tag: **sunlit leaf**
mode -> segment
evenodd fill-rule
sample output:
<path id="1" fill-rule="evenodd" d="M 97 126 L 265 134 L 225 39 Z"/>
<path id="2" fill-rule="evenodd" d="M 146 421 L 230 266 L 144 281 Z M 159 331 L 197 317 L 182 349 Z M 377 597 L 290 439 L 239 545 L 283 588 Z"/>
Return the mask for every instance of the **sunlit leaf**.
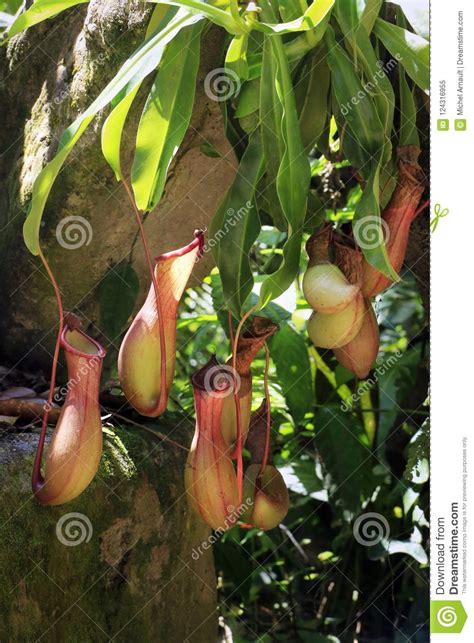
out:
<path id="1" fill-rule="evenodd" d="M 290 285 L 298 272 L 303 226 L 305 217 L 310 179 L 310 165 L 302 144 L 292 81 L 287 58 L 280 38 L 267 36 L 265 40 L 263 66 L 269 65 L 275 72 L 274 82 L 276 87 L 275 100 L 279 100 L 280 106 L 278 110 L 281 114 L 280 122 L 274 122 L 277 129 L 275 134 L 279 142 L 278 151 L 280 161 L 276 181 L 276 188 L 281 208 L 288 225 L 288 239 L 284 247 L 282 263 L 278 269 L 264 280 L 260 293 L 260 301 L 262 306 L 283 293 Z"/>
<path id="2" fill-rule="evenodd" d="M 26 29 L 53 17 L 64 11 L 77 5 L 86 3 L 90 0 L 36 0 L 27 10 L 19 14 L 8 31 L 7 36 L 10 38 Z"/>
<path id="3" fill-rule="evenodd" d="M 123 180 L 123 175 L 121 165 L 121 145 L 124 126 L 131 107 L 136 96 L 141 86 L 141 81 L 137 82 L 133 77 L 128 84 L 114 100 L 114 107 L 104 123 L 101 133 L 101 138 L 102 152 L 106 160 L 114 171 L 117 180 Z M 165 5 L 157 5 L 154 10 L 147 28 L 146 38 L 150 37 L 153 33 L 161 30 L 176 13 L 176 10 Z"/>
<path id="4" fill-rule="evenodd" d="M 429 65 L 429 42 L 420 36 L 409 31 L 378 18 L 374 26 L 374 32 L 380 39 L 391 55 L 395 57 L 403 66 L 407 73 L 418 86 L 425 91 L 428 92 L 430 84 Z"/>
<path id="5" fill-rule="evenodd" d="M 326 18 L 333 8 L 335 0 L 313 0 L 312 3 L 300 17 L 292 21 L 278 24 L 277 23 L 257 22 L 254 24 L 254 28 L 268 34 L 274 34 L 281 35 L 294 32 L 303 31 L 307 31 L 316 28 Z"/>
<path id="6" fill-rule="evenodd" d="M 198 21 L 199 17 L 178 13 L 163 30 L 146 40 L 122 66 L 120 70 L 88 108 L 67 128 L 61 137 L 56 155 L 42 170 L 34 183 L 31 202 L 26 220 L 23 229 L 25 243 L 32 254 L 38 255 L 40 250 L 39 241 L 39 234 L 42 216 L 47 199 L 56 178 L 74 146 L 98 112 L 111 102 L 127 85 L 134 78 L 137 84 L 151 72 L 155 69 L 160 60 L 166 46 L 182 28 Z"/>
<path id="7" fill-rule="evenodd" d="M 241 25 L 236 23 L 230 13 L 218 7 L 213 6 L 209 3 L 203 2 L 199 0 L 166 0 L 166 4 L 186 9 L 189 12 L 195 15 L 207 18 L 216 24 L 224 28 L 230 33 L 236 35 L 240 34 L 244 32 Z M 146 0 L 149 2 L 156 2 L 161 3 L 163 0 Z"/>
<path id="8" fill-rule="evenodd" d="M 143 111 L 137 133 L 135 154 L 132 169 L 132 185 L 137 206 L 140 210 L 151 211 L 156 207 L 163 193 L 169 166 L 187 130 L 193 109 L 197 72 L 199 64 L 200 40 L 203 21 L 180 30 L 167 46 L 161 61 L 159 70 L 151 89 Z"/>

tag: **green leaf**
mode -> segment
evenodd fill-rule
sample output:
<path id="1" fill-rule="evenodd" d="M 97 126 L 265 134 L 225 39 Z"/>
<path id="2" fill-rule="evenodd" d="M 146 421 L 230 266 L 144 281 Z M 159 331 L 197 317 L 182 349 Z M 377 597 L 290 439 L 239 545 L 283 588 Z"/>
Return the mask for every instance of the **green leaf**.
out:
<path id="1" fill-rule="evenodd" d="M 405 480 L 415 484 L 424 484 L 429 478 L 430 441 L 430 421 L 428 417 L 423 423 L 420 429 L 412 438 L 408 447 L 407 461 L 404 476 Z"/>
<path id="2" fill-rule="evenodd" d="M 303 15 L 296 19 L 289 22 L 277 23 L 254 22 L 252 25 L 255 29 L 270 35 L 275 34 L 280 36 L 289 33 L 312 30 L 325 20 L 332 9 L 335 0 L 314 0 L 304 13 Z"/>
<path id="3" fill-rule="evenodd" d="M 399 146 L 405 146 L 412 145 L 418 147 L 420 146 L 418 131 L 416 125 L 416 114 L 417 116 L 416 102 L 414 90 L 411 91 L 406 78 L 406 74 L 404 68 L 400 66 L 399 73 L 400 121 L 399 138 Z M 406 20 L 405 16 L 399 7 L 396 13 L 396 21 L 398 26 L 406 28 Z"/>
<path id="4" fill-rule="evenodd" d="M 249 70 L 247 58 L 248 34 L 242 34 L 233 38 L 227 50 L 225 61 L 225 67 L 232 73 L 237 75 L 239 79 L 243 81 L 247 80 L 249 74 Z"/>
<path id="5" fill-rule="evenodd" d="M 417 112 L 414 93 L 409 88 L 404 70 L 400 68 L 399 76 L 400 98 L 400 119 L 399 142 L 399 146 L 408 146 L 410 145 L 418 147 L 420 146 L 419 136 L 416 124 L 416 118 Z"/>
<path id="6" fill-rule="evenodd" d="M 340 45 L 336 43 L 333 30 L 330 26 L 326 32 L 326 42 L 328 49 L 328 61 L 332 75 L 331 80 L 334 93 L 342 115 L 348 126 L 347 130 L 354 140 L 358 142 L 361 148 L 361 152 L 367 161 L 379 156 L 384 144 L 384 130 L 372 97 L 365 91 L 361 81 L 357 74 L 353 63 Z"/>
<path id="7" fill-rule="evenodd" d="M 330 74 L 327 62 L 327 57 L 326 50 L 322 42 L 315 50 L 310 60 L 310 66 L 308 84 L 303 104 L 300 113 L 299 122 L 303 145 L 306 151 L 309 152 L 313 149 L 323 133 L 328 117 L 328 98 L 330 83 Z"/>
<path id="8" fill-rule="evenodd" d="M 273 220 L 275 226 L 284 231 L 288 225 L 279 200 L 277 190 L 277 178 L 284 151 L 285 142 L 282 135 L 281 128 L 284 107 L 279 97 L 277 85 L 278 67 L 277 59 L 274 55 L 270 39 L 265 37 L 262 65 L 262 73 L 260 81 L 260 127 L 265 160 L 265 195 L 268 201 L 269 213 Z"/>
<path id="9" fill-rule="evenodd" d="M 224 298 L 221 279 L 217 273 L 211 275 L 212 303 L 217 316 L 222 327 L 227 333 L 228 321 L 227 307 Z M 258 316 L 267 318 L 279 325 L 283 322 L 287 322 L 291 320 L 291 313 L 272 301 L 267 307 L 258 310 Z M 255 293 L 251 292 L 240 312 L 244 313 L 255 307 L 258 302 L 258 297 Z"/>
<path id="10" fill-rule="evenodd" d="M 188 12 L 201 17 L 206 17 L 211 21 L 227 30 L 230 34 L 239 35 L 245 31 L 242 27 L 242 20 L 238 24 L 228 12 L 205 2 L 198 0 L 166 0 L 166 4 L 178 7 L 185 8 Z M 147 1 L 161 4 L 162 0 L 147 0 Z"/>
<path id="11" fill-rule="evenodd" d="M 379 200 L 380 209 L 382 212 L 388 204 L 395 188 L 397 183 L 398 171 L 396 160 L 397 159 L 392 156 L 387 163 L 380 168 L 379 187 L 380 185 Z"/>
<path id="12" fill-rule="evenodd" d="M 368 15 L 368 5 L 361 13 L 361 3 L 357 0 L 338 0 L 335 11 L 336 16 L 354 60 L 353 64 L 354 70 L 361 68 L 364 75 L 364 83 L 361 89 L 372 98 L 378 114 L 385 138 L 382 159 L 384 163 L 391 157 L 391 144 L 390 140 L 392 132 L 395 103 L 394 91 L 382 65 L 375 52 L 367 30 L 363 28 L 362 21 L 364 15 Z M 379 3 L 372 7 L 372 12 L 379 11 Z M 377 13 L 371 14 L 375 20 Z"/>
<path id="13" fill-rule="evenodd" d="M 412 80 L 425 92 L 429 91 L 430 78 L 429 77 L 429 42 L 420 36 L 409 31 L 378 18 L 374 26 L 374 32 L 384 45 L 391 55 L 401 63 Z"/>
<path id="14" fill-rule="evenodd" d="M 313 459 L 309 460 L 301 458 L 284 466 L 279 469 L 289 490 L 293 492 L 304 496 L 308 496 L 321 501 L 327 501 L 327 493 L 324 489 L 321 481 L 317 475 L 315 463 Z"/>
<path id="15" fill-rule="evenodd" d="M 428 563 L 428 557 L 421 543 L 422 539 L 421 533 L 417 527 L 414 527 L 413 531 L 409 539 L 404 541 L 393 539 L 388 539 L 384 538 L 375 545 L 371 547 L 368 552 L 368 556 L 370 560 L 378 560 L 388 555 L 403 554 L 410 556 L 420 564 L 425 565 Z"/>
<path id="16" fill-rule="evenodd" d="M 114 172 L 117 180 L 123 180 L 123 175 L 121 167 L 121 156 L 120 158 L 122 135 L 127 117 L 134 100 L 141 86 L 141 80 L 137 82 L 133 77 L 113 103 L 117 103 L 104 123 L 101 133 L 101 137 L 102 153 Z M 147 28 L 146 38 L 150 37 L 154 32 L 162 30 L 170 20 L 176 13 L 176 9 L 163 5 L 157 5 L 154 10 Z"/>
<path id="17" fill-rule="evenodd" d="M 115 76 L 93 102 L 65 131 L 61 137 L 56 155 L 42 170 L 34 183 L 32 197 L 28 213 L 23 229 L 23 234 L 26 245 L 32 254 L 38 255 L 40 251 L 39 234 L 42 216 L 47 199 L 56 178 L 74 146 L 86 129 L 97 113 L 118 96 L 133 78 L 139 82 L 155 69 L 161 58 L 165 47 L 183 27 L 193 23 L 200 19 L 183 13 L 178 13 L 163 30 L 146 40 L 132 55 L 124 64 Z"/>
<path id="18" fill-rule="evenodd" d="M 353 229 L 355 238 L 368 262 L 392 280 L 398 282 L 400 278 L 389 261 L 384 239 L 384 232 L 380 212 L 380 163 L 373 162 L 372 169 L 361 198 L 356 207 L 353 222 Z"/>
<path id="19" fill-rule="evenodd" d="M 301 17 L 301 6 L 300 0 L 279 0 L 278 5 L 278 10 L 280 14 L 283 21 L 286 22 L 292 21 Z"/>
<path id="20" fill-rule="evenodd" d="M 417 370 L 421 355 L 420 348 L 416 347 L 400 355 L 392 354 L 387 355 L 383 363 L 378 369 L 379 399 L 380 415 L 377 436 L 377 443 L 381 456 L 384 451 L 383 447 L 395 420 L 402 407 L 403 400 L 410 391 L 415 386 Z"/>
<path id="21" fill-rule="evenodd" d="M 260 306 L 263 307 L 267 306 L 269 302 L 283 294 L 293 282 L 299 272 L 301 251 L 302 235 L 303 227 L 290 235 L 283 248 L 283 260 L 278 270 L 266 277 L 262 285 L 260 292 Z"/>
<path id="22" fill-rule="evenodd" d="M 137 206 L 140 210 L 151 211 L 156 207 L 163 193 L 169 166 L 186 133 L 193 110 L 197 71 L 199 64 L 200 38 L 203 26 L 203 21 L 180 30 L 168 45 L 162 58 L 159 70 L 151 89 L 143 111 L 137 133 L 135 154 L 132 169 L 132 185 Z"/>
<path id="23" fill-rule="evenodd" d="M 303 419 L 306 412 L 310 410 L 314 401 L 313 387 L 311 370 L 306 341 L 302 334 L 293 329 L 289 324 L 283 324 L 270 343 L 270 353 L 277 371 L 278 381 L 281 387 L 291 414 L 297 422 Z"/>
<path id="24" fill-rule="evenodd" d="M 277 37 L 265 37 L 262 79 L 265 74 L 265 67 L 269 66 L 271 71 L 275 71 L 274 83 L 276 91 L 273 97 L 277 105 L 274 112 L 281 115 L 279 122 L 275 122 L 278 148 L 273 151 L 278 154 L 280 160 L 276 181 L 276 188 L 281 208 L 288 225 L 288 239 L 284 247 L 282 263 L 278 270 L 264 280 L 260 293 L 260 302 L 263 306 L 284 292 L 292 282 L 298 272 L 301 249 L 301 240 L 306 212 L 309 187 L 311 175 L 310 165 L 302 144 L 292 81 L 287 58 L 281 39 Z"/>
<path id="25" fill-rule="evenodd" d="M 8 31 L 7 37 L 10 38 L 24 30 L 42 22 L 55 16 L 62 12 L 79 4 L 85 4 L 90 0 L 36 0 L 27 10 L 19 14 Z"/>
<path id="26" fill-rule="evenodd" d="M 399 277 L 390 264 L 385 245 L 380 214 L 380 173 L 383 162 L 383 154 L 386 147 L 386 136 L 374 100 L 365 90 L 357 74 L 354 66 L 341 46 L 336 43 L 332 28 L 328 28 L 326 35 L 329 65 L 332 73 L 332 85 L 340 112 L 338 119 L 338 126 L 342 119 L 347 123 L 343 133 L 343 140 L 349 139 L 349 158 L 366 180 L 364 192 L 356 208 L 353 223 L 354 234 L 368 262 L 393 280 L 398 281 Z"/>
<path id="27" fill-rule="evenodd" d="M 129 111 L 141 85 L 141 80 L 137 84 L 134 78 L 125 88 L 123 97 L 111 112 L 104 123 L 101 133 L 101 140 L 102 152 L 105 159 L 109 164 L 115 174 L 117 181 L 123 180 L 123 175 L 121 167 L 121 156 L 120 158 L 122 134 Z"/>
<path id="28" fill-rule="evenodd" d="M 380 12 L 381 7 L 383 3 L 383 0 L 366 0 L 360 18 L 360 22 L 366 33 L 370 35 L 376 20 Z"/>
<path id="29" fill-rule="evenodd" d="M 372 474 L 370 450 L 362 443 L 361 438 L 364 434 L 364 430 L 350 413 L 329 407 L 318 412 L 315 416 L 314 422 L 315 428 L 315 445 L 323 461 L 324 466 L 329 476 L 328 484 L 330 496 L 342 501 L 343 507 L 350 511 L 355 512 L 359 510 L 365 501 L 369 499 L 377 483 Z"/>
<path id="30" fill-rule="evenodd" d="M 237 98 L 237 103 L 234 117 L 240 119 L 254 113 L 259 110 L 260 90 L 260 81 L 256 79 L 251 81 L 245 82 L 242 86 Z"/>
<path id="31" fill-rule="evenodd" d="M 112 342 L 116 341 L 126 325 L 129 318 L 133 312 L 136 300 L 139 290 L 139 280 L 135 271 L 129 263 L 122 262 L 110 268 L 100 284 L 99 290 L 100 310 L 101 327 L 108 337 Z"/>
<path id="32" fill-rule="evenodd" d="M 259 233 L 260 223 L 255 200 L 255 191 L 263 171 L 263 154 L 259 135 L 253 135 L 241 159 L 236 177 L 225 198 L 212 220 L 207 244 L 212 250 L 221 277 L 226 308 L 230 308 L 236 316 L 240 318 L 243 305 L 253 287 L 253 277 L 249 260 L 249 252 Z"/>

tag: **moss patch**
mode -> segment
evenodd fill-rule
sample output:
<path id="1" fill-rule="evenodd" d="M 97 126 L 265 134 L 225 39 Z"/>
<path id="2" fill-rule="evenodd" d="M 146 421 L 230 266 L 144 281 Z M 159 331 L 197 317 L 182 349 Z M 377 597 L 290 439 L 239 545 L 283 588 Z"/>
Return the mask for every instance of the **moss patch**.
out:
<path id="1" fill-rule="evenodd" d="M 211 556 L 204 556 L 198 561 L 192 561 L 192 548 L 207 537 L 207 531 L 188 514 L 182 479 L 186 453 L 138 429 L 106 429 L 104 433 L 104 454 L 98 474 L 88 489 L 71 504 L 58 507 L 41 507 L 31 496 L 29 480 L 37 435 L 21 436 L 22 448 L 18 447 L 18 440 L 6 435 L 0 437 L 0 452 L 10 456 L 2 467 L 0 477 L 3 490 L 0 512 L 2 547 L 0 551 L 0 609 L 4 617 L 0 630 L 0 640 L 31 641 L 43 636 L 42 641 L 108 641 L 113 635 L 117 641 L 154 640 L 180 640 L 209 641 L 215 639 L 215 581 Z M 186 607 L 193 604 L 191 613 Z"/>

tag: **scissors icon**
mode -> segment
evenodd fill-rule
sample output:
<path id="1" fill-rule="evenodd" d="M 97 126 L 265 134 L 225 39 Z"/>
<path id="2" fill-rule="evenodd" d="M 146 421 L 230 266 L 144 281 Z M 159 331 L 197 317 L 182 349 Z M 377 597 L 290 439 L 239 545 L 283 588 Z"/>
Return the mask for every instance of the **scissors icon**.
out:
<path id="1" fill-rule="evenodd" d="M 440 204 L 438 203 L 434 205 L 434 211 L 435 217 L 431 220 L 430 224 L 431 232 L 433 233 L 436 229 L 438 225 L 439 220 L 442 218 L 446 217 L 449 213 L 449 209 L 445 208 L 442 209 Z"/>

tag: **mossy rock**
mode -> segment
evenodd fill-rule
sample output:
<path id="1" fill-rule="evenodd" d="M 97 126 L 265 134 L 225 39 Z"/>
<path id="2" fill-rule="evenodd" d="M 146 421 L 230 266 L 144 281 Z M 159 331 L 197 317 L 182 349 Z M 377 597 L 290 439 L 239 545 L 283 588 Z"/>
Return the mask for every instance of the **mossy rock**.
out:
<path id="1" fill-rule="evenodd" d="M 2 543 L 0 555 L 0 641 L 62 641 L 82 643 L 106 641 L 211 642 L 217 638 L 215 579 L 212 556 L 209 550 L 198 557 L 193 552 L 210 534 L 188 510 L 183 483 L 183 474 L 186 452 L 136 428 L 104 430 L 104 453 L 99 473 L 88 489 L 75 501 L 59 507 L 41 507 L 32 496 L 30 486 L 31 467 L 38 438 L 37 434 L 4 434 L 0 436 L 0 480 L 3 491 L 0 512 Z"/>
<path id="2" fill-rule="evenodd" d="M 5 117 L 0 133 L 0 178 L 3 188 L 0 192 L 0 255 L 0 275 L 4 296 L 9 302 L 0 315 L 0 352 L 3 362 L 48 371 L 55 340 L 54 325 L 57 318 L 57 306 L 52 288 L 37 257 L 31 256 L 22 240 L 22 226 L 30 203 L 34 181 L 45 164 L 54 157 L 62 132 L 90 105 L 142 41 L 154 5 L 136 0 L 92 0 L 86 5 L 79 5 L 16 36 L 6 47 L 0 48 L 0 99 Z M 109 112 L 108 106 L 91 123 L 64 165 L 48 198 L 41 227 L 42 249 L 60 285 L 65 309 L 80 314 L 88 332 L 99 339 L 110 354 L 115 353 L 120 342 L 118 334 L 103 326 L 100 300 L 101 285 L 111 269 L 125 262 L 134 269 L 140 284 L 134 310 L 139 310 L 150 285 L 150 277 L 133 212 L 123 187 L 116 180 L 101 151 L 101 127 Z M 224 38 L 222 30 L 211 28 L 203 37 L 193 113 L 187 135 L 170 167 L 165 191 L 158 207 L 145 218 L 144 226 L 153 257 L 184 245 L 192 239 L 194 229 L 208 227 L 236 173 L 236 158 L 226 136 L 220 103 L 205 93 L 205 78 L 222 60 Z M 144 81 L 127 120 L 121 145 L 123 173 L 129 178 L 135 150 L 136 130 L 153 76 Z M 192 283 L 197 284 L 213 267 L 212 253 L 207 252 L 193 270 Z M 205 153 L 204 143 L 219 152 L 218 156 Z M 74 229 L 80 235 L 75 239 L 69 238 Z"/>

